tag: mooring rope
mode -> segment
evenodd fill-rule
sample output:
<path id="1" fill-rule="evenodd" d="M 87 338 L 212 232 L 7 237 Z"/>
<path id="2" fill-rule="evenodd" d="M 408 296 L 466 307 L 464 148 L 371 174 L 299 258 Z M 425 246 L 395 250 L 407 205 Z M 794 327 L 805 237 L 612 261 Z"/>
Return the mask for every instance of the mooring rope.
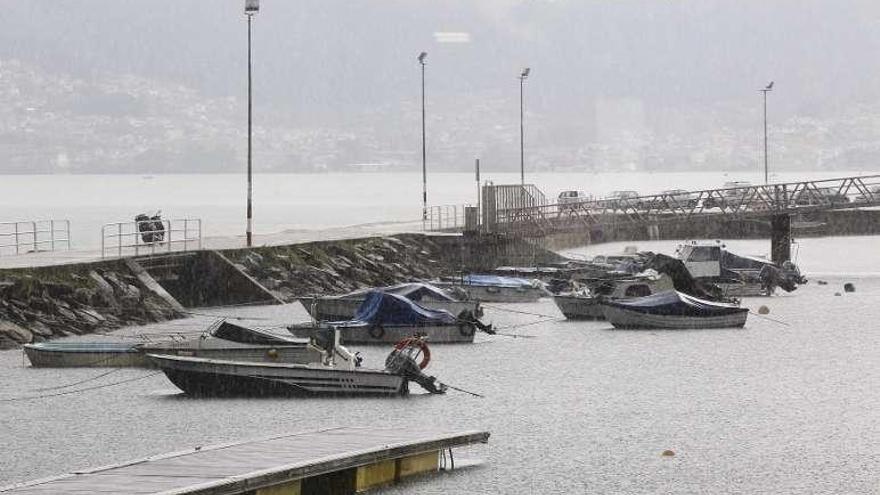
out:
<path id="1" fill-rule="evenodd" d="M 497 306 L 489 305 L 482 303 L 481 304 L 482 307 L 505 312 L 528 315 L 545 318 L 558 318 L 558 316 L 548 315 L 544 314 L 525 311 L 517 310 L 510 309 Z"/>
<path id="2" fill-rule="evenodd" d="M 39 395 L 35 396 L 29 396 L 6 398 L 0 399 L 0 403 L 33 400 L 75 394 L 110 387 L 126 383 L 128 383 L 152 377 L 162 373 L 162 371 L 158 371 L 147 375 L 132 378 L 110 383 L 70 391 Z"/>
<path id="3" fill-rule="evenodd" d="M 92 377 L 74 382 L 63 385 L 32 389 L 36 392 L 54 390 L 62 389 L 67 388 L 85 383 L 96 380 L 109 375 L 113 373 L 117 372 L 123 368 L 115 368 Z"/>
<path id="4" fill-rule="evenodd" d="M 789 326 L 791 325 L 783 321 L 774 319 L 749 310 L 749 314 L 759 317 L 778 324 L 785 326 Z"/>

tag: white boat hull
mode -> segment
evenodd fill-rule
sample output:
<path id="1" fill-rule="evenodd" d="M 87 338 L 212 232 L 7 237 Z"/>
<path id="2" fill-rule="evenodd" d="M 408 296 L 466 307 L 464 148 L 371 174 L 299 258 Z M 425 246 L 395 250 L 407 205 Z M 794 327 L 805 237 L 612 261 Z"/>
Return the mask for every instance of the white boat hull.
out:
<path id="1" fill-rule="evenodd" d="M 587 296 L 574 296 L 556 295 L 553 299 L 559 309 L 567 319 L 582 320 L 605 320 L 604 307 L 596 298 Z"/>
<path id="2" fill-rule="evenodd" d="M 305 343 L 274 345 L 243 344 L 215 338 L 207 338 L 182 342 L 159 344 L 88 344 L 72 342 L 29 344 L 23 348 L 33 367 L 152 367 L 152 361 L 147 358 L 146 354 L 157 354 L 244 361 L 279 363 L 307 363 L 320 361 L 322 353 Z"/>
<path id="3" fill-rule="evenodd" d="M 669 315 L 657 315 L 631 310 L 609 305 L 603 305 L 606 319 L 616 328 L 631 329 L 703 329 L 744 327 L 749 311 L 745 310 L 727 315 L 704 317 Z"/>
<path id="4" fill-rule="evenodd" d="M 550 295 L 547 291 L 541 288 L 535 287 L 505 287 L 455 284 L 451 282 L 433 282 L 433 284 L 444 288 L 454 288 L 464 290 L 468 295 L 468 299 L 481 302 L 498 303 L 515 303 L 536 302 L 541 298 Z"/>
<path id="5" fill-rule="evenodd" d="M 364 298 L 330 297 L 306 297 L 299 300 L 316 321 L 347 321 L 353 319 Z M 434 310 L 446 310 L 456 317 L 466 310 L 479 317 L 479 303 L 475 301 L 439 301 L 423 300 L 415 302 L 420 306 Z"/>
<path id="6" fill-rule="evenodd" d="M 426 341 L 432 344 L 439 343 L 473 343 L 476 329 L 471 323 L 461 323 L 457 325 L 416 326 L 410 325 L 381 325 L 377 327 L 355 326 L 348 326 L 342 325 L 336 326 L 340 336 L 340 342 L 345 345 L 356 344 L 393 344 L 405 338 L 418 334 L 426 335 Z M 295 337 L 309 338 L 322 326 L 314 324 L 303 324 L 290 326 L 289 330 Z"/>

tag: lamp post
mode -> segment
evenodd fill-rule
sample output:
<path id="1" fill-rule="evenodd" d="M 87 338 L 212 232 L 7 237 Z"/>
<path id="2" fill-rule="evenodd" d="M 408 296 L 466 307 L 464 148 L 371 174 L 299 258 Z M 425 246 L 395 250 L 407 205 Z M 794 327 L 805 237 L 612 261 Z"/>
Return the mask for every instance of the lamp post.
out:
<path id="1" fill-rule="evenodd" d="M 423 192 L 423 222 L 427 220 L 427 200 L 426 177 L 426 150 L 425 97 L 425 60 L 427 56 L 427 52 L 422 51 L 418 57 L 418 61 L 421 67 L 421 121 L 422 143 L 422 158 Z"/>
<path id="2" fill-rule="evenodd" d="M 523 92 L 524 82 L 531 72 L 529 67 L 523 69 L 519 77 L 520 83 L 520 127 L 521 161 L 521 185 L 524 185 L 524 122 L 523 124 L 524 116 L 524 103 Z"/>
<path id="3" fill-rule="evenodd" d="M 769 183 L 768 166 L 768 148 L 767 113 L 767 93 L 772 90 L 774 83 L 772 80 L 766 87 L 760 90 L 763 94 L 763 106 L 764 128 L 764 167 L 765 185 Z"/>
<path id="4" fill-rule="evenodd" d="M 248 52 L 247 60 L 248 68 L 248 115 L 247 130 L 248 134 L 247 141 L 247 214 L 246 243 L 247 247 L 252 247 L 253 223 L 252 196 L 252 90 L 252 71 L 251 48 L 251 24 L 252 18 L 259 10 L 259 0 L 245 0 L 245 13 L 247 20 L 248 36 L 247 34 Z"/>

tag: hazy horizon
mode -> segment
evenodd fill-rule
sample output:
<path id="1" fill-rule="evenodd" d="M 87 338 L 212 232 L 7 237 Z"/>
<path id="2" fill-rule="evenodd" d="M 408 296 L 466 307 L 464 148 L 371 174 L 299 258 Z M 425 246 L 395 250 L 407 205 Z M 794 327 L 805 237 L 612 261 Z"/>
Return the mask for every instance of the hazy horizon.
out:
<path id="1" fill-rule="evenodd" d="M 564 0 L 447 2 L 389 0 L 368 2 L 263 0 L 254 22 L 254 164 L 257 171 L 294 172 L 356 170 L 362 164 L 378 164 L 388 170 L 418 172 L 421 168 L 418 52 L 427 51 L 428 164 L 431 171 L 470 170 L 474 156 L 498 170 L 513 171 L 519 168 L 519 71 L 528 65 L 533 72 L 525 84 L 527 169 L 590 171 L 639 170 L 752 170 L 763 162 L 761 87 L 775 80 L 769 99 L 770 159 L 779 170 L 862 169 L 879 159 L 880 69 L 872 56 L 880 46 L 880 5 L 870 2 L 776 1 L 585 2 Z M 243 168 L 246 142 L 246 27 L 242 1 L 186 2 L 131 0 L 39 1 L 8 3 L 0 14 L 0 162 L 0 173 L 100 173 L 233 172 Z"/>

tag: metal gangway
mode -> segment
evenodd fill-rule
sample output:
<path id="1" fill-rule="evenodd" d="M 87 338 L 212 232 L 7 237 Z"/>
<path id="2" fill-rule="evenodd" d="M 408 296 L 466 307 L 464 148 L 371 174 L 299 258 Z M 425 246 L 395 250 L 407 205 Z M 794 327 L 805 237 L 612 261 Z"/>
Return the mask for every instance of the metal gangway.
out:
<path id="1" fill-rule="evenodd" d="M 101 241 L 101 258 L 146 255 L 151 255 L 176 251 L 185 251 L 201 249 L 202 245 L 202 220 L 198 218 L 185 218 L 181 219 L 172 219 L 133 221 L 108 223 L 102 226 Z M 160 222 L 161 227 L 154 223 Z"/>
<path id="2" fill-rule="evenodd" d="M 70 250 L 71 243 L 70 234 L 70 221 L 65 219 L 49 219 L 45 220 L 37 220 L 0 222 L 0 256 L 4 255 L 51 251 L 62 249 Z"/>
<path id="3" fill-rule="evenodd" d="M 629 223 L 651 225 L 663 222 L 683 222 L 699 217 L 715 216 L 725 220 L 738 220 L 774 217 L 820 211 L 876 207 L 880 206 L 880 174 L 831 179 L 720 188 L 691 191 L 680 191 L 633 197 L 613 198 L 558 204 L 532 204 L 510 206 L 499 199 L 493 188 L 514 186 L 484 186 L 482 199 L 483 221 L 482 230 L 492 232 L 507 232 L 538 236 L 556 232 L 572 231 L 607 224 Z"/>

